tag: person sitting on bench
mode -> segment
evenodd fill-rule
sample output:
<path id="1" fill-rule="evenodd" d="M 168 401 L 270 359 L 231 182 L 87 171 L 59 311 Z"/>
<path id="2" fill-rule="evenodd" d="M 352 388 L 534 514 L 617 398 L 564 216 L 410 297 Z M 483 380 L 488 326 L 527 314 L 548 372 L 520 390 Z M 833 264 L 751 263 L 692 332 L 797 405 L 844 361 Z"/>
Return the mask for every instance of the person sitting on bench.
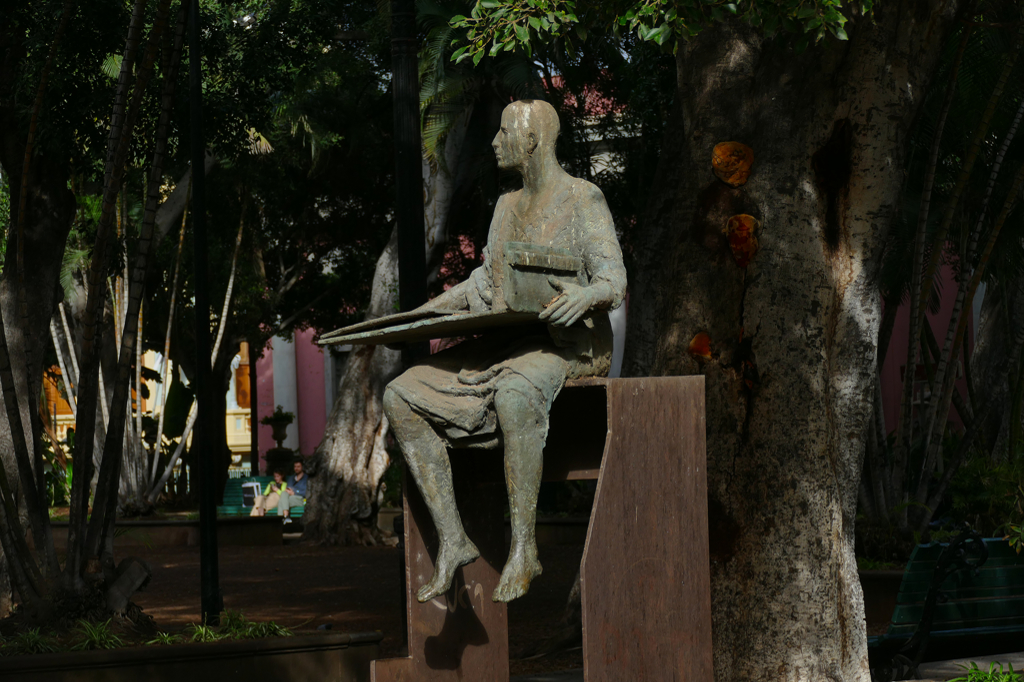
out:
<path id="1" fill-rule="evenodd" d="M 293 469 L 294 473 L 288 477 L 287 482 L 286 493 L 290 500 L 289 505 L 285 506 L 283 510 L 283 515 L 286 519 L 290 519 L 290 507 L 300 506 L 304 506 L 306 502 L 308 478 L 304 471 L 304 466 L 303 462 L 300 458 L 296 458 L 293 463 Z"/>
<path id="2" fill-rule="evenodd" d="M 304 504 L 301 497 L 290 494 L 282 472 L 273 471 L 274 480 L 267 483 L 262 495 L 256 497 L 254 506 L 250 516 L 265 516 L 267 508 L 277 507 L 279 515 L 285 517 L 286 522 L 290 523 L 289 512 L 290 507 L 299 504 Z"/>

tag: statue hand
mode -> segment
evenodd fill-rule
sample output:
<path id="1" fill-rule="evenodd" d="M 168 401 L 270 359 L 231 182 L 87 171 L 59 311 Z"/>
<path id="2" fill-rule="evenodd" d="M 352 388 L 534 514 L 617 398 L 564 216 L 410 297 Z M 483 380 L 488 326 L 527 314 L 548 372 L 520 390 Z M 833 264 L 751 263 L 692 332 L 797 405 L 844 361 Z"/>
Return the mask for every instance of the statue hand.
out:
<path id="1" fill-rule="evenodd" d="M 549 277 L 548 282 L 561 293 L 539 314 L 540 319 L 548 322 L 553 325 L 567 327 L 572 325 L 595 305 L 596 301 L 594 294 L 587 288 L 571 283 L 565 283 L 553 277 Z"/>

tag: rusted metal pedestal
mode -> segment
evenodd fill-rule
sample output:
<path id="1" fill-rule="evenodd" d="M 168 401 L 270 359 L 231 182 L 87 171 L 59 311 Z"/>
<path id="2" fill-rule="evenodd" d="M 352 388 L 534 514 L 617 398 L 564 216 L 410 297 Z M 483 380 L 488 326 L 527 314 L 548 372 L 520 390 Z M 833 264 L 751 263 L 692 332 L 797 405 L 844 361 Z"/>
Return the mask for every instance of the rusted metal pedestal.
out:
<path id="1" fill-rule="evenodd" d="M 599 479 L 581 570 L 585 679 L 589 682 L 712 680 L 710 604 L 705 459 L 704 383 L 702 376 L 623 379 L 592 379 L 570 382 L 554 404 L 545 454 L 545 480 Z M 404 486 L 407 618 L 410 657 L 373 661 L 373 682 L 443 682 L 461 680 L 508 682 L 507 607 L 490 601 L 505 559 L 503 515 L 504 486 L 501 457 L 495 453 L 455 451 L 451 454 L 456 495 L 466 531 L 482 551 L 482 558 L 459 571 L 445 599 L 419 604 L 414 592 L 432 576 L 437 543 L 431 520 L 414 484 Z"/>

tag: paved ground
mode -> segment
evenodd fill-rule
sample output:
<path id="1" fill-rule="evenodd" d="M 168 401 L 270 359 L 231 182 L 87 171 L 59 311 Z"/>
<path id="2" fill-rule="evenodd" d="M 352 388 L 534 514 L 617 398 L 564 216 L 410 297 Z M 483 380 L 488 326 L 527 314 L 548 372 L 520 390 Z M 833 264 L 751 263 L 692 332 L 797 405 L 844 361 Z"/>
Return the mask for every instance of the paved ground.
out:
<path id="1" fill-rule="evenodd" d="M 360 631 L 379 630 L 385 635 L 382 645 L 384 656 L 398 655 L 401 644 L 401 586 L 399 572 L 399 550 L 390 548 L 345 547 L 318 547 L 301 544 L 288 544 L 278 547 L 225 547 L 220 550 L 220 574 L 226 609 L 241 610 L 250 620 L 275 622 L 295 630 L 312 630 L 329 623 L 334 631 Z M 535 580 L 527 596 L 509 605 L 511 672 L 515 682 L 583 682 L 582 657 L 578 648 L 538 659 L 522 660 L 522 655 L 544 645 L 558 632 L 566 596 L 575 576 L 583 549 L 581 545 L 559 546 L 541 546 L 544 574 Z M 137 549 L 134 553 L 152 564 L 154 573 L 150 587 L 135 599 L 164 631 L 175 631 L 199 620 L 199 555 L 197 547 Z M 921 679 L 943 681 L 964 675 L 963 668 L 971 659 L 922 664 Z M 993 661 L 1024 671 L 1024 653 L 974 659 L 985 671 Z"/>
<path id="2" fill-rule="evenodd" d="M 380 547 L 319 547 L 295 543 L 277 547 L 222 547 L 219 558 L 220 580 L 226 609 L 241 610 L 249 620 L 271 621 L 296 630 L 313 630 L 328 623 L 334 631 L 381 631 L 385 636 L 382 645 L 384 656 L 397 656 L 402 643 L 399 550 Z M 509 606 L 510 649 L 514 659 L 542 645 L 559 630 L 559 621 L 582 554 L 582 545 L 540 547 L 544 574 L 535 580 L 528 595 Z M 132 553 L 150 562 L 154 570 L 151 585 L 135 599 L 163 631 L 175 631 L 200 620 L 199 557 L 198 547 L 136 548 Z M 579 648 L 561 654 L 533 660 L 512 660 L 512 675 L 582 668 L 582 657 Z"/>
<path id="3" fill-rule="evenodd" d="M 919 668 L 920 682 L 944 682 L 951 679 L 965 676 L 964 667 L 969 667 L 971 662 L 977 663 L 979 668 L 988 671 L 992 663 L 1002 666 L 1003 671 L 1007 671 L 1010 665 L 1014 671 L 1024 671 L 1024 652 L 992 657 L 965 659 L 926 663 Z M 513 677 L 510 682 L 584 682 L 583 669 L 569 671 L 545 673 Z"/>

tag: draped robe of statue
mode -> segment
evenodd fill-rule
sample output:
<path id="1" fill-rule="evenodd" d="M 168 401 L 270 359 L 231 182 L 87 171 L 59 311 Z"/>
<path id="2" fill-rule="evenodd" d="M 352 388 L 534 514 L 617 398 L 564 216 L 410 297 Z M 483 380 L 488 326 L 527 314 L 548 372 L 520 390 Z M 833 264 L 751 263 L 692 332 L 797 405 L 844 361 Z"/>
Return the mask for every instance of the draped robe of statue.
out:
<path id="1" fill-rule="evenodd" d="M 504 329 L 467 341 L 433 356 L 398 377 L 389 387 L 436 426 L 450 447 L 496 447 L 502 441 L 492 402 L 496 390 L 512 377 L 526 379 L 543 397 L 546 414 L 566 379 L 607 375 L 611 363 L 612 333 L 607 310 L 593 310 L 568 329 L 542 323 L 515 331 Z M 565 249 L 583 261 L 585 286 L 605 281 L 614 293 L 613 308 L 621 304 L 627 278 L 611 217 L 601 190 L 587 181 L 572 178 L 552 199 L 539 218 L 525 223 L 515 212 L 516 192 L 501 196 L 496 207 L 484 253 L 485 263 L 472 272 L 468 279 L 445 294 L 442 304 L 448 309 L 501 312 L 507 309 L 503 294 L 506 243 L 519 242 Z"/>

